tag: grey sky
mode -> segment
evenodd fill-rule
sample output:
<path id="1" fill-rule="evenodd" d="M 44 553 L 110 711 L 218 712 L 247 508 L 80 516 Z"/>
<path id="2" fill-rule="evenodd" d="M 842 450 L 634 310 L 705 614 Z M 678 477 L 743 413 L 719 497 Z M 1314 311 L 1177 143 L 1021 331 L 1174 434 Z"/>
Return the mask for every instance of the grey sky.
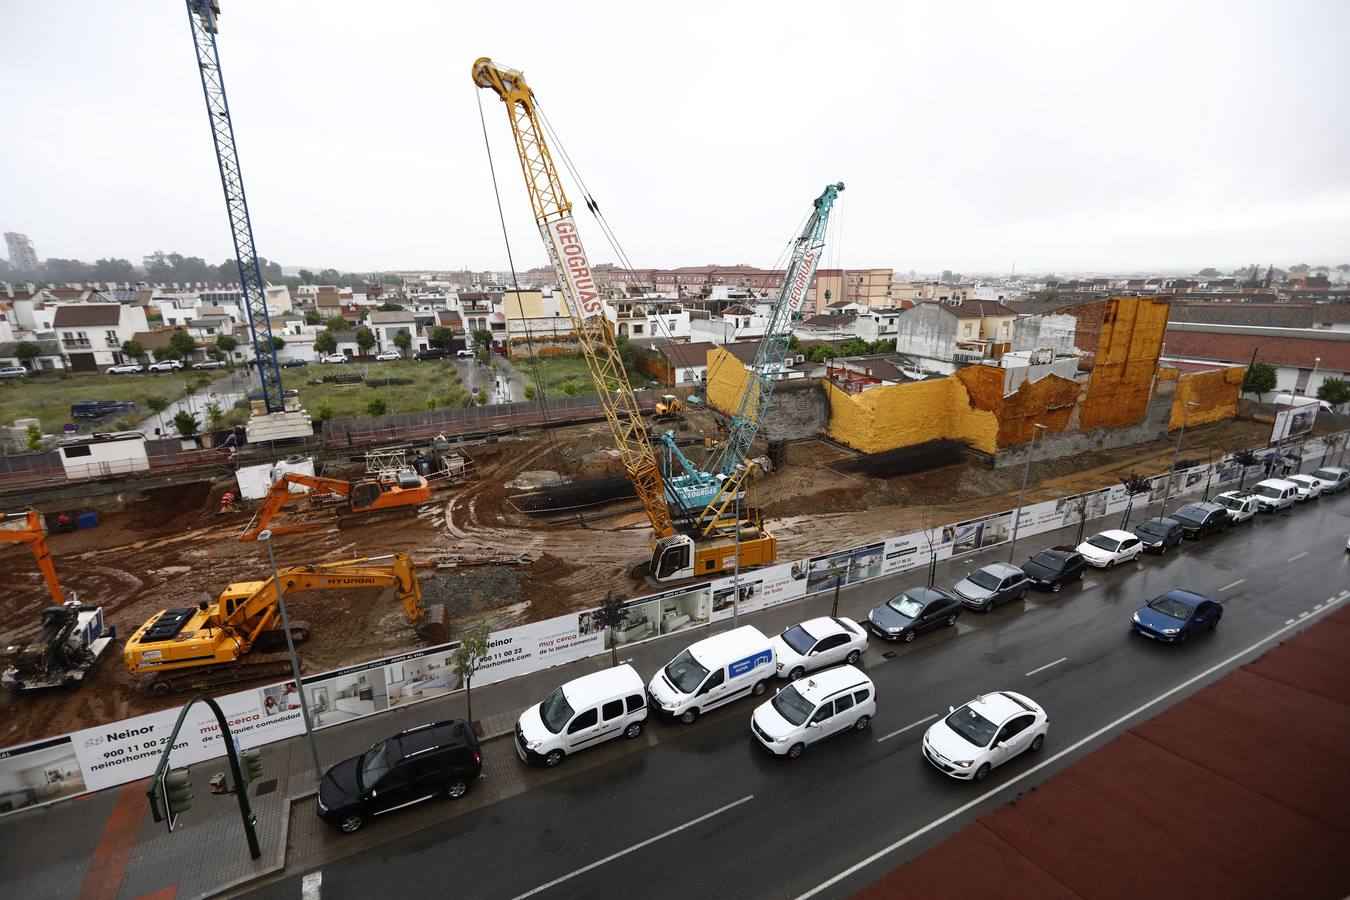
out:
<path id="1" fill-rule="evenodd" d="M 1350 2 L 1089 3 L 489 3 L 222 0 L 221 53 L 260 254 L 292 266 L 502 268 L 505 258 L 469 68 L 481 54 L 522 69 L 635 264 L 772 263 L 825 182 L 844 180 L 829 263 L 956 271 L 1108 270 L 1350 261 Z M 0 229 L 29 233 L 42 257 L 138 256 L 159 247 L 221 260 L 232 254 L 183 4 L 174 0 L 5 0 L 0 4 L 1 70 L 8 135 L 0 147 Z M 518 267 L 544 262 L 500 102 L 486 91 L 482 98 Z M 584 209 L 579 218 L 593 260 L 614 258 Z"/>

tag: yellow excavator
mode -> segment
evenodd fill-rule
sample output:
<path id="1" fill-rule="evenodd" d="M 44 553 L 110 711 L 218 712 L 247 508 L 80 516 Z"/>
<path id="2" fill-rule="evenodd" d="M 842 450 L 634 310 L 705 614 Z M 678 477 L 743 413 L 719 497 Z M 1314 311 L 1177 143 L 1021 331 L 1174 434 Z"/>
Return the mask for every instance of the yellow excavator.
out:
<path id="1" fill-rule="evenodd" d="M 273 484 L 261 507 L 239 539 L 243 541 L 255 541 L 265 529 L 277 534 L 331 526 L 335 523 L 332 518 L 293 524 L 270 525 L 273 518 L 294 496 L 290 486 L 298 485 L 346 498 L 347 502 L 338 511 L 336 523 L 339 527 L 351 520 L 373 523 L 390 518 L 415 515 L 419 506 L 431 501 L 431 488 L 426 478 L 409 469 L 372 475 L 349 480 L 307 475 L 294 472 L 285 474 Z"/>
<path id="2" fill-rule="evenodd" d="M 391 557 L 363 558 L 280 569 L 275 580 L 235 582 L 226 588 L 215 603 L 203 600 L 197 606 L 165 609 L 148 619 L 125 644 L 124 659 L 129 674 L 148 676 L 145 687 L 159 697 L 179 690 L 204 689 L 227 683 L 290 674 L 289 655 L 281 650 L 286 646 L 277 601 L 278 584 L 286 596 L 302 591 L 393 586 L 407 618 L 422 638 L 436 642 L 447 640 L 443 604 L 424 609 L 413 561 L 402 552 Z M 291 619 L 292 638 L 300 642 L 308 637 L 308 626 Z"/>

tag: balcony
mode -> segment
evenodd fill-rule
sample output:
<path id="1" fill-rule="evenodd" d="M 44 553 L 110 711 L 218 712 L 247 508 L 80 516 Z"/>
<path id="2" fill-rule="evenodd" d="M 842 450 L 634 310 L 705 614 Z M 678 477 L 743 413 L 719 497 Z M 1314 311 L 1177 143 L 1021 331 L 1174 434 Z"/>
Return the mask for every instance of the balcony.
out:
<path id="1" fill-rule="evenodd" d="M 65 350 L 74 350 L 91 349 L 92 345 L 90 340 L 86 338 L 72 338 L 70 339 L 62 339 L 61 344 Z"/>

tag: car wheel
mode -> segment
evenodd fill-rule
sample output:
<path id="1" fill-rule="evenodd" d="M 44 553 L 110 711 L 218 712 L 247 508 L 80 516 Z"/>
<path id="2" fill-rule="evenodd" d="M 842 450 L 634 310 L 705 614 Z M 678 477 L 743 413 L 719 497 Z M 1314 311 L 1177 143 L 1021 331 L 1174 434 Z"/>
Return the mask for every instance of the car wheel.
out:
<path id="1" fill-rule="evenodd" d="M 755 683 L 752 689 L 752 696 L 762 696 L 766 691 L 768 686 L 767 681 L 762 680 Z"/>
<path id="2" fill-rule="evenodd" d="M 945 625 L 949 627 L 956 625 L 958 617 L 956 614 L 950 614 L 945 621 Z"/>
<path id="3" fill-rule="evenodd" d="M 1024 587 L 1021 591 L 1018 596 L 1018 600 L 1025 600 L 1030 588 Z"/>
<path id="4" fill-rule="evenodd" d="M 1168 544 L 1164 541 L 1159 548 L 1159 555 L 1165 555 L 1168 550 Z"/>
<path id="5" fill-rule="evenodd" d="M 1086 566 L 1078 571 L 1077 576 L 1077 580 L 1081 582 L 1085 576 Z"/>
<path id="6" fill-rule="evenodd" d="M 342 819 L 339 825 L 339 829 L 344 833 L 350 834 L 360 830 L 364 823 L 364 818 L 358 814 L 352 814 Z"/>
<path id="7" fill-rule="evenodd" d="M 1057 593 L 1061 591 L 1062 587 L 1062 583 L 1060 580 L 1056 580 L 1051 584 L 1050 589 L 1052 593 Z"/>
<path id="8" fill-rule="evenodd" d="M 463 781 L 451 781 L 446 788 L 446 796 L 452 800 L 461 798 L 469 791 L 469 786 L 467 782 Z"/>
<path id="9" fill-rule="evenodd" d="M 982 781 L 986 778 L 991 769 L 990 763 L 983 763 L 976 771 L 973 777 L 973 781 L 978 782 Z"/>
<path id="10" fill-rule="evenodd" d="M 805 670 L 799 666 L 792 669 L 789 673 L 789 679 L 794 681 L 799 679 L 804 676 Z"/>
<path id="11" fill-rule="evenodd" d="M 628 725 L 624 732 L 624 736 L 629 739 L 635 739 L 642 733 L 642 722 L 633 722 Z"/>
<path id="12" fill-rule="evenodd" d="M 862 653 L 857 649 L 850 651 L 845 662 L 850 665 L 855 665 L 859 660 Z"/>
<path id="13" fill-rule="evenodd" d="M 1044 734 L 1040 734 L 1035 737 L 1029 748 L 1029 752 L 1035 753 L 1040 750 L 1044 740 Z"/>
<path id="14" fill-rule="evenodd" d="M 790 747 L 786 754 L 789 759 L 798 759 L 802 754 L 804 750 L 804 744 L 800 743 L 796 743 Z"/>
<path id="15" fill-rule="evenodd" d="M 563 761 L 564 757 L 563 751 L 555 749 L 547 754 L 544 760 L 546 767 L 552 768 L 556 767 Z"/>
<path id="16" fill-rule="evenodd" d="M 870 725 L 870 716 L 864 715 L 855 723 L 854 728 L 858 731 L 863 731 Z"/>
<path id="17" fill-rule="evenodd" d="M 911 629 L 905 633 L 904 638 L 904 642 L 911 642 L 915 639 L 916 635 L 916 631 Z"/>
<path id="18" fill-rule="evenodd" d="M 699 717 L 699 710 L 696 708 L 690 708 L 683 713 L 680 717 L 680 721 L 685 724 L 691 724 Z"/>
<path id="19" fill-rule="evenodd" d="M 1189 635 L 1188 631 L 1182 630 L 1177 636 L 1176 642 L 1179 644 L 1181 643 L 1185 643 Z"/>
<path id="20" fill-rule="evenodd" d="M 1106 564 L 1105 568 L 1109 570 L 1114 568 L 1115 564 L 1115 559 L 1110 559 Z"/>

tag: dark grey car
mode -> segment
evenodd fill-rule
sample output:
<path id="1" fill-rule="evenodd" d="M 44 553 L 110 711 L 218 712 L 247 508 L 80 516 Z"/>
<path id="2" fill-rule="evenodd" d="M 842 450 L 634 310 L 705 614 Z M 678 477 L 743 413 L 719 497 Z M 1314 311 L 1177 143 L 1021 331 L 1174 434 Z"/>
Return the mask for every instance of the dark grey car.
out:
<path id="1" fill-rule="evenodd" d="M 989 611 L 998 604 L 1025 597 L 1031 584 L 1030 580 L 1020 568 L 1006 563 L 992 563 L 970 573 L 954 587 L 954 592 L 964 605 L 978 611 Z"/>
<path id="2" fill-rule="evenodd" d="M 1184 531 L 1182 524 L 1173 518 L 1152 517 L 1144 520 L 1134 527 L 1134 532 L 1139 538 L 1146 552 L 1164 554 L 1172 547 L 1179 545 L 1183 539 Z"/>
<path id="3" fill-rule="evenodd" d="M 871 630 L 884 639 L 891 641 L 912 641 L 918 633 L 941 625 L 954 626 L 962 608 L 958 599 L 949 592 L 938 588 L 917 587 L 910 589 L 875 608 L 869 613 L 868 624 Z"/>

